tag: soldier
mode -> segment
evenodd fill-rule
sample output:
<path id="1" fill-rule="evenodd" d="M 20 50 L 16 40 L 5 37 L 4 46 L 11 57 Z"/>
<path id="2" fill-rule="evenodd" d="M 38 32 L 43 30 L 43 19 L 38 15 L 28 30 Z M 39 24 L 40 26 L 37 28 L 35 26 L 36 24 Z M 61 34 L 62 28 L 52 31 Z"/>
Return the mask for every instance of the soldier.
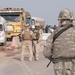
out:
<path id="1" fill-rule="evenodd" d="M 45 29 L 45 33 L 48 33 L 48 25 L 46 25 Z"/>
<path id="2" fill-rule="evenodd" d="M 39 42 L 42 36 L 43 31 L 44 30 L 40 29 L 40 24 L 38 23 L 36 23 L 35 28 L 36 29 L 32 32 L 34 32 L 33 42 L 34 46 L 33 44 L 34 50 L 34 56 L 35 60 L 38 60 L 39 58 Z"/>
<path id="3" fill-rule="evenodd" d="M 59 13 L 58 21 L 60 21 L 60 24 L 58 28 L 53 32 L 51 36 L 49 36 L 46 42 L 46 45 L 44 47 L 44 51 L 43 52 L 45 57 L 52 61 L 54 66 L 55 75 L 75 75 L 75 26 L 73 24 L 74 17 L 73 13 L 70 9 L 66 8 Z"/>
<path id="4" fill-rule="evenodd" d="M 30 28 L 29 24 L 25 24 L 23 28 L 22 37 L 23 41 L 22 39 L 22 49 L 21 56 L 21 60 L 24 60 L 24 57 L 25 49 L 29 48 L 27 49 L 29 49 L 29 60 L 32 61 L 33 54 L 32 53 L 32 45 L 33 33 Z M 26 48 L 26 47 L 27 47 L 27 48 Z"/>

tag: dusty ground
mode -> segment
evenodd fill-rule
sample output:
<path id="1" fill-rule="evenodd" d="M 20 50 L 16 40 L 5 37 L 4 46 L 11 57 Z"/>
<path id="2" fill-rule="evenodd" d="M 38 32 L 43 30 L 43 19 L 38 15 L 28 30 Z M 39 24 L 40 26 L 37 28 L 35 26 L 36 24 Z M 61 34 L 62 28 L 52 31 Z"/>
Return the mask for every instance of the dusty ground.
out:
<path id="1" fill-rule="evenodd" d="M 4 46 L 0 46 L 0 58 L 4 57 L 8 57 L 13 56 L 17 54 L 20 54 L 21 52 L 21 47 L 14 48 L 13 50 L 6 50 L 6 46 L 7 47 L 11 45 L 11 41 L 8 41 L 6 45 Z M 44 41 L 40 41 L 39 46 L 39 51 L 42 52 L 44 47 L 43 44 L 46 42 Z M 19 41 L 19 43 L 20 43 L 20 42 Z"/>
<path id="2" fill-rule="evenodd" d="M 28 61 L 28 51 L 25 52 L 25 60 L 24 61 L 20 61 L 20 59 L 21 49 L 17 49 L 19 48 L 9 51 L 11 50 L 5 50 L 4 47 L 6 47 L 10 45 L 12 43 L 10 42 L 11 43 L 7 42 L 9 43 L 5 46 L 0 46 L 0 60 L 1 58 L 0 63 L 0 75 L 54 75 L 53 66 L 53 64 L 51 64 L 48 68 L 46 67 L 49 62 L 50 61 L 45 58 L 44 57 L 42 53 L 43 49 L 43 44 L 46 42 L 42 41 L 39 43 L 40 47 L 39 50 L 40 48 L 39 52 L 40 50 L 39 61 Z"/>

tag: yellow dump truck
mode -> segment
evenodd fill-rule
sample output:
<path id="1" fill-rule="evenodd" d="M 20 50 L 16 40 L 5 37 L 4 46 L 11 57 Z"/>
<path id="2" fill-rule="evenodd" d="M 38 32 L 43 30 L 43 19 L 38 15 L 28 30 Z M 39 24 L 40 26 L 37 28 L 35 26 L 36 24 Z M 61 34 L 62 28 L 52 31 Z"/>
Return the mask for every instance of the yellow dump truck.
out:
<path id="1" fill-rule="evenodd" d="M 24 17 L 25 13 L 23 12 L 25 12 L 23 8 L 3 8 L 1 9 L 0 10 L 0 15 L 6 19 L 7 23 L 7 38 L 12 38 L 14 36 L 20 36 L 21 35 L 22 27 L 24 26 L 22 26 L 24 22 Z"/>

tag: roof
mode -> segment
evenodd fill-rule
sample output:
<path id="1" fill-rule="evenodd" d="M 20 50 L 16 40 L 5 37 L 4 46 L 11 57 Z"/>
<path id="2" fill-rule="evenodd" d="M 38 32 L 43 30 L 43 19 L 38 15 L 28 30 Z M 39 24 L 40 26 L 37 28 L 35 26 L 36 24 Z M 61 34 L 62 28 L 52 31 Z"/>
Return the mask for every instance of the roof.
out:
<path id="1" fill-rule="evenodd" d="M 0 13 L 7 12 L 23 12 L 24 11 L 23 8 L 1 8 L 0 11 Z"/>

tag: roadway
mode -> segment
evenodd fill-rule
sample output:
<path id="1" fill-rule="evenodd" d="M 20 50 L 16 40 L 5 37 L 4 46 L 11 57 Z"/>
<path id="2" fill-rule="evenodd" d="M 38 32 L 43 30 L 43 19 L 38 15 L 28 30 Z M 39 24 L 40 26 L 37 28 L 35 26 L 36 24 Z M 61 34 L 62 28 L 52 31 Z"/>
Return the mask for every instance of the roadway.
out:
<path id="1" fill-rule="evenodd" d="M 48 68 L 46 67 L 49 62 L 49 60 L 44 57 L 42 53 L 42 51 L 40 51 L 39 60 L 37 61 L 33 61 L 35 60 L 31 61 L 28 61 L 28 51 L 26 51 L 25 56 L 25 60 L 24 61 L 20 61 L 20 53 L 15 54 L 14 55 L 15 51 L 5 51 L 7 52 L 3 51 L 1 52 L 0 53 L 0 75 L 54 75 L 53 66 L 53 64 L 51 64 Z M 10 53 L 12 55 L 6 55 Z"/>
<path id="2" fill-rule="evenodd" d="M 46 65 L 47 65 L 49 61 L 43 57 L 45 56 L 42 55 L 42 53 L 40 53 L 40 59 L 37 61 L 28 61 L 27 57 L 26 56 L 24 61 L 20 61 L 20 54 L 14 55 L 16 56 L 6 57 L 0 60 L 0 75 L 54 75 L 54 73 L 52 63 L 47 69 Z"/>

